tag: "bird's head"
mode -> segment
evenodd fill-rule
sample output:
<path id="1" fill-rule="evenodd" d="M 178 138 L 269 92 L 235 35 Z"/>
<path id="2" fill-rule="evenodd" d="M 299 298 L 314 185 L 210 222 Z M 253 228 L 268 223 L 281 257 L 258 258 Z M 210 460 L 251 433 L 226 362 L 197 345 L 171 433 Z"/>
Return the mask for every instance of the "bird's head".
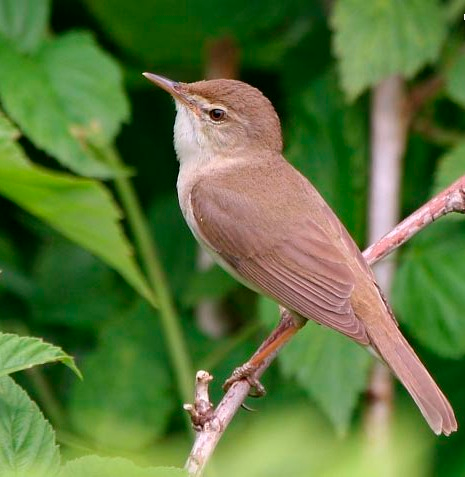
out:
<path id="1" fill-rule="evenodd" d="M 282 139 L 279 119 L 270 101 L 257 89 L 241 81 L 223 79 L 185 83 L 176 82 L 159 75 L 144 73 L 145 77 L 169 93 L 175 99 L 177 112 L 174 134 L 176 152 L 181 163 L 200 158 L 207 160 L 212 157 L 241 157 L 245 153 L 282 152 Z"/>

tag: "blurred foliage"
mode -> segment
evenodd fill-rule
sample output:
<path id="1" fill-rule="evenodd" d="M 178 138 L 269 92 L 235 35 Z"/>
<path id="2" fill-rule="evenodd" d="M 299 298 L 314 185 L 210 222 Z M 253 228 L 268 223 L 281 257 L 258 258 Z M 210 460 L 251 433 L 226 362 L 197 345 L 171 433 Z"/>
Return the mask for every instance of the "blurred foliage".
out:
<path id="1" fill-rule="evenodd" d="M 334 40 L 334 49 L 339 61 L 342 85 L 351 99 L 358 96 L 365 88 L 375 84 L 383 78 L 393 74 L 401 74 L 409 78 L 418 72 L 421 68 L 437 59 L 446 36 L 446 20 L 444 11 L 436 0 L 411 0 L 404 2 L 377 0 L 366 2 L 362 0 L 344 0 L 335 3 L 332 24 L 335 31 Z M 354 35 L 355 30 L 358 34 Z"/>
<path id="2" fill-rule="evenodd" d="M 276 306 L 244 289 L 220 269 L 198 270 L 196 244 L 180 214 L 175 193 L 177 166 L 172 146 L 173 103 L 140 76 L 142 71 L 152 71 L 185 81 L 203 78 L 211 67 L 210 46 L 227 37 L 237 45 L 241 78 L 257 86 L 273 101 L 282 119 L 286 157 L 314 182 L 362 247 L 365 241 L 369 160 L 370 89 L 391 73 L 405 76 L 410 90 L 436 77 L 440 86 L 413 117 L 403 173 L 402 210 L 405 215 L 465 172 L 465 64 L 463 22 L 464 0 L 334 0 L 185 1 L 163 0 L 0 0 L 0 363 L 0 474 L 19 476 L 185 476 L 181 469 L 191 443 L 181 403 L 192 398 L 193 370 L 206 366 L 216 375 L 210 391 L 215 401 L 221 396 L 220 382 L 253 352 L 277 319 Z M 239 412 L 216 452 L 211 475 L 317 475 L 340 476 L 360 475 L 465 476 L 462 432 L 448 439 L 434 438 L 404 390 L 398 388 L 391 444 L 382 456 L 365 441 L 362 427 L 363 393 L 372 360 L 365 351 L 339 335 L 310 323 L 283 352 L 263 378 L 268 391 L 257 416 Z M 450 399 L 461 423 L 465 418 L 465 338 L 464 223 L 460 217 L 441 220 L 407 244 L 399 253 L 392 300 L 402 328 Z M 214 299 L 229 319 L 229 334 L 220 338 L 210 336 L 197 320 L 196 305 Z M 60 361 L 79 374 L 71 356 L 75 357 L 85 380 L 75 379 L 63 365 L 38 369 L 37 365 Z"/>

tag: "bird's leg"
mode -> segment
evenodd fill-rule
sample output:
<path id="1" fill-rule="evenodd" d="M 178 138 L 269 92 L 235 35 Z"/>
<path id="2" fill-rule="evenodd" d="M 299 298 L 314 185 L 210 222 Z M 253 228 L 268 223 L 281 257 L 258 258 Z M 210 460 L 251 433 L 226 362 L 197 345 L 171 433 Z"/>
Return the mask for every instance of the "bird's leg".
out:
<path id="1" fill-rule="evenodd" d="M 245 378 L 255 391 L 249 395 L 255 397 L 260 397 L 266 394 L 266 390 L 259 380 L 257 375 L 257 371 L 264 362 L 273 358 L 276 354 L 305 324 L 308 320 L 294 316 L 284 308 L 280 307 L 281 317 L 279 324 L 277 326 L 249 360 L 241 366 L 235 369 L 232 374 L 225 382 L 223 386 L 225 392 L 236 382 Z"/>

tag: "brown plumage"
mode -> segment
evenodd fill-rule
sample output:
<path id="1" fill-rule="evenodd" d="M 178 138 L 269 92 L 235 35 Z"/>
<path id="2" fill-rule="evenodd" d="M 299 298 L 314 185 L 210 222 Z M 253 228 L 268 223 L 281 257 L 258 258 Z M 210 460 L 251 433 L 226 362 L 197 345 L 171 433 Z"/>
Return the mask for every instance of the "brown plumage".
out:
<path id="1" fill-rule="evenodd" d="M 435 433 L 449 434 L 458 428 L 452 408 L 399 330 L 398 326 L 378 288 L 371 270 L 343 225 L 312 185 L 282 157 L 282 144 L 279 120 L 270 102 L 256 89 L 241 82 L 228 80 L 204 81 L 192 84 L 164 83 L 156 77 L 151 79 L 169 91 L 176 99 L 178 110 L 175 129 L 175 143 L 181 165 L 178 186 L 180 204 L 187 222 L 198 240 L 213 254 L 220 264 L 251 288 L 269 296 L 298 316 L 315 321 L 338 331 L 361 344 L 373 347 L 411 394 L 426 420 Z M 217 124 L 208 115 L 212 108 L 223 108 L 226 116 Z"/>
<path id="2" fill-rule="evenodd" d="M 191 194 L 192 207 L 201 235 L 223 259 L 247 281 L 287 308 L 306 318 L 335 329 L 364 345 L 370 344 L 391 368 L 412 396 L 434 433 L 449 434 L 457 428 L 452 408 L 399 330 L 375 284 L 373 276 L 362 255 L 343 226 L 311 184 L 284 161 L 277 158 L 266 165 L 267 170 L 272 172 L 257 182 L 253 166 L 244 167 L 240 175 L 236 168 L 233 175 L 227 170 L 214 176 L 201 178 L 193 188 Z M 276 213 L 271 215 L 266 211 L 271 203 Z M 287 188 L 293 183 L 292 194 Z"/>

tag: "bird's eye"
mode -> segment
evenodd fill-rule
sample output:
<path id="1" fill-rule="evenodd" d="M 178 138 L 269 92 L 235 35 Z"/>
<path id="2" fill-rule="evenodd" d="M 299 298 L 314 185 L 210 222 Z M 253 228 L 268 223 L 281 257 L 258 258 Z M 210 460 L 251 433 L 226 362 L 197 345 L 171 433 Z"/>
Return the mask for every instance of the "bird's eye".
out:
<path id="1" fill-rule="evenodd" d="M 224 119 L 226 115 L 226 112 L 222 109 L 218 108 L 214 108 L 209 111 L 209 117 L 214 121 L 218 122 Z"/>

